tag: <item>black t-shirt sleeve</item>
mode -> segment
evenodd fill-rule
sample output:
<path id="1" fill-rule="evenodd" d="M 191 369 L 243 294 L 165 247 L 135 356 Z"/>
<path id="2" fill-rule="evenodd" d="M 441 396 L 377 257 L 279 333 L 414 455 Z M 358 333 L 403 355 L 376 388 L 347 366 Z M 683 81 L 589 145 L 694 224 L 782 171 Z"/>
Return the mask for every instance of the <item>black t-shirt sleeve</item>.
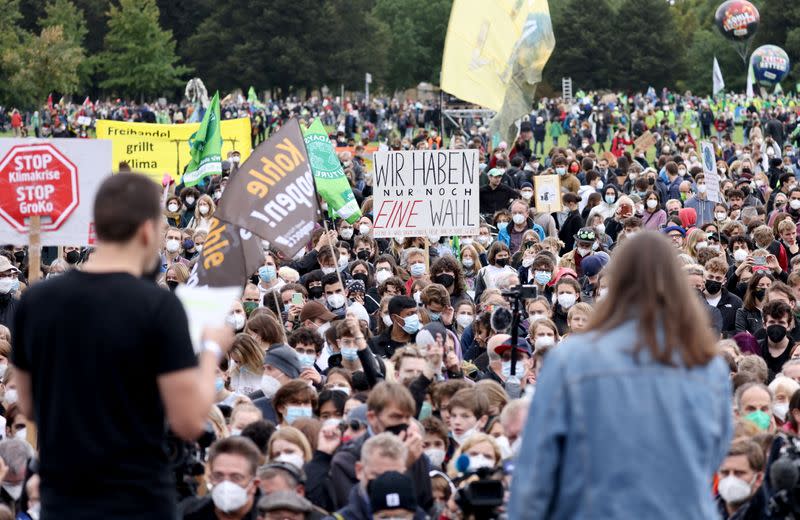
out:
<path id="1" fill-rule="evenodd" d="M 30 353 L 25 344 L 26 333 L 25 326 L 28 306 L 26 295 L 24 295 L 17 308 L 13 319 L 12 348 L 12 361 L 13 365 L 21 370 L 27 371 L 31 371 Z"/>
<path id="2" fill-rule="evenodd" d="M 165 293 L 161 300 L 156 318 L 156 332 L 157 336 L 153 346 L 155 350 L 154 355 L 154 367 L 156 376 L 197 366 L 197 359 L 194 352 L 188 330 L 188 321 L 184 310 L 179 300 L 171 293 Z"/>

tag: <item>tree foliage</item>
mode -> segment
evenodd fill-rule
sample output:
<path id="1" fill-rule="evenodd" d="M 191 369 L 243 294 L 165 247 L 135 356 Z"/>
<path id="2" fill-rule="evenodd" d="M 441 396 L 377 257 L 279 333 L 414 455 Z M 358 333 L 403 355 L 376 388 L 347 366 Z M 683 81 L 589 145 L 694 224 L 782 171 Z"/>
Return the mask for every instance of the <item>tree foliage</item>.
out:
<path id="1" fill-rule="evenodd" d="M 162 29 L 159 24 L 159 10 L 154 0 L 120 0 L 119 7 L 112 5 L 109 10 L 108 32 L 105 39 L 104 50 L 97 57 L 96 62 L 98 69 L 105 76 L 99 85 L 121 95 L 134 96 L 148 96 L 159 95 L 182 84 L 183 78 L 191 69 L 178 64 L 179 59 L 175 52 L 175 43 L 170 32 Z"/>

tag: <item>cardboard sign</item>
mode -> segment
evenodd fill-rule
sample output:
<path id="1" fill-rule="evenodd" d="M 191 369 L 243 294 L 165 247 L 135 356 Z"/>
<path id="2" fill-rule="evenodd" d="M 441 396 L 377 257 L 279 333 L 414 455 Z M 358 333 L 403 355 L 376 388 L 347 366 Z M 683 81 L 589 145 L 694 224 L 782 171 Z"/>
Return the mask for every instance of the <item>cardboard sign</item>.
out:
<path id="1" fill-rule="evenodd" d="M 479 163 L 477 150 L 416 150 L 412 151 L 379 151 L 374 153 L 374 221 L 373 232 L 375 238 L 437 235 L 476 235 L 479 231 Z"/>
<path id="2" fill-rule="evenodd" d="M 654 134 L 647 130 L 639 137 L 634 141 L 635 150 L 645 151 L 656 144 L 656 138 Z"/>
<path id="3" fill-rule="evenodd" d="M 293 118 L 268 140 L 260 144 L 250 157 L 241 165 L 236 175 L 231 177 L 215 214 L 219 219 L 256 234 L 289 257 L 294 256 L 309 240 L 318 216 L 317 198 L 311 169 L 299 123 Z"/>
<path id="4" fill-rule="evenodd" d="M 720 192 L 720 178 L 717 169 L 715 152 L 714 151 L 714 145 L 710 142 L 702 140 L 701 145 L 702 160 L 707 191 L 707 199 L 716 203 L 721 201 Z"/>
<path id="5" fill-rule="evenodd" d="M 562 207 L 560 179 L 558 175 L 542 175 L 538 176 L 534 176 L 534 200 L 536 209 L 538 213 L 549 213 L 561 211 Z"/>
<path id="6" fill-rule="evenodd" d="M 22 246 L 28 244 L 28 235 L 32 216 L 40 219 L 40 244 L 47 246 L 75 246 L 94 244 L 93 205 L 95 195 L 104 178 L 111 173 L 111 142 L 103 140 L 65 139 L 0 139 L 0 243 Z"/>

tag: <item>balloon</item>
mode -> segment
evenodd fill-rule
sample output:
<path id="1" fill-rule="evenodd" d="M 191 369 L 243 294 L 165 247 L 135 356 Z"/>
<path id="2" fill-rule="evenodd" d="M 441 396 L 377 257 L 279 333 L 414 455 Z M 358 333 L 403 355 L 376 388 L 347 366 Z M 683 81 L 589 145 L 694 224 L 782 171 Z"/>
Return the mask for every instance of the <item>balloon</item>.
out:
<path id="1" fill-rule="evenodd" d="M 749 39 L 755 34 L 760 18 L 759 12 L 753 4 L 746 0 L 729 0 L 722 3 L 718 8 L 715 15 L 715 22 L 721 33 L 727 38 L 732 40 L 741 41 Z"/>
<path id="2" fill-rule="evenodd" d="M 771 86 L 783 80 L 790 70 L 790 61 L 786 52 L 782 49 L 774 45 L 763 45 L 754 51 L 751 58 L 755 78 L 761 85 Z"/>

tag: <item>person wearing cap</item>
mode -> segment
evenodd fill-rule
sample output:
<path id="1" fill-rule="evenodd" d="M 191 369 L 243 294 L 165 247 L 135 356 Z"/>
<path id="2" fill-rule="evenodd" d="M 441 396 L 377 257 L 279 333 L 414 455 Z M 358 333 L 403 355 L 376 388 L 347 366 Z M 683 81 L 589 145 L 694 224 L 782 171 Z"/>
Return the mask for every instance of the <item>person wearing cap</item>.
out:
<path id="1" fill-rule="evenodd" d="M 559 230 L 558 237 L 565 245 L 561 250 L 562 255 L 572 250 L 575 240 L 575 236 L 585 223 L 579 212 L 580 197 L 574 193 L 569 192 L 562 195 L 563 208 L 562 212 L 552 213 Z"/>
<path id="2" fill-rule="evenodd" d="M 258 503 L 258 520 L 270 520 L 274 519 L 287 520 L 308 520 L 313 510 L 313 505 L 306 499 L 293 491 L 276 491 L 261 498 Z"/>
<path id="3" fill-rule="evenodd" d="M 300 322 L 303 326 L 315 331 L 325 340 L 325 333 L 330 327 L 330 322 L 336 319 L 336 315 L 331 312 L 322 304 L 312 300 L 305 303 L 300 313 Z"/>
<path id="4" fill-rule="evenodd" d="M 277 424 L 279 422 L 272 404 L 272 399 L 280 387 L 291 380 L 299 377 L 302 367 L 296 351 L 288 345 L 278 344 L 271 347 L 264 355 L 264 369 L 261 382 L 261 389 L 248 396 L 261 411 L 265 420 L 269 420 Z"/>
<path id="5" fill-rule="evenodd" d="M 586 257 L 590 256 L 599 246 L 597 242 L 597 236 L 595 230 L 590 227 L 582 227 L 574 237 L 575 245 L 573 249 L 561 256 L 559 263 L 560 267 L 574 270 L 578 278 L 582 275 L 581 266 L 581 261 Z"/>
<path id="6" fill-rule="evenodd" d="M 207 480 L 211 487 L 211 492 L 203 497 L 191 497 L 180 503 L 179 516 L 182 520 L 257 520 L 257 504 L 262 495 L 256 471 L 260 457 L 260 453 L 257 447 L 250 439 L 240 436 L 234 436 L 219 440 L 211 446 L 206 467 Z"/>
<path id="7" fill-rule="evenodd" d="M 604 267 L 608 264 L 610 258 L 606 252 L 602 252 L 588 256 L 581 261 L 581 268 L 583 275 L 579 281 L 581 285 L 581 301 L 588 303 L 593 303 L 598 281 L 599 274 Z"/>
<path id="8" fill-rule="evenodd" d="M 511 201 L 520 197 L 519 192 L 505 184 L 501 182 L 505 172 L 499 168 L 493 168 L 487 173 L 489 181 L 487 185 L 480 188 L 479 193 L 479 210 L 481 214 L 487 214 L 492 215 L 497 211 L 508 208 Z"/>
<path id="9" fill-rule="evenodd" d="M 686 233 L 685 229 L 683 227 L 675 225 L 665 227 L 661 232 L 666 235 L 671 241 L 674 247 L 680 251 L 683 250 Z"/>
<path id="10" fill-rule="evenodd" d="M 394 471 L 389 471 L 379 476 L 368 484 L 368 491 L 371 509 L 373 514 L 372 518 L 376 520 L 414 520 L 427 518 L 425 512 L 418 508 L 414 490 L 414 483 L 407 475 Z"/>
<path id="11" fill-rule="evenodd" d="M 298 468 L 292 464 L 286 462 L 274 461 L 258 468 L 257 474 L 261 491 L 267 496 L 277 492 L 291 492 L 295 493 L 299 496 L 309 500 L 305 493 L 306 474 L 302 468 Z M 305 516 L 310 520 L 321 520 L 328 516 L 328 512 L 312 503 L 312 510 Z"/>
<path id="12" fill-rule="evenodd" d="M 19 283 L 18 276 L 20 272 L 5 255 L 0 255 L 0 325 L 4 325 L 13 331 L 13 323 L 14 315 L 19 304 L 19 300 L 14 296 L 19 288 Z"/>
<path id="13" fill-rule="evenodd" d="M 489 364 L 485 373 L 483 379 L 491 379 L 503 385 L 511 375 L 511 353 L 512 347 L 511 336 L 503 334 L 492 337 L 487 345 L 487 353 L 489 353 Z M 515 376 L 521 381 L 525 380 L 524 376 L 527 365 L 531 357 L 531 353 L 530 344 L 521 334 L 517 341 L 517 352 L 515 370 Z"/>

